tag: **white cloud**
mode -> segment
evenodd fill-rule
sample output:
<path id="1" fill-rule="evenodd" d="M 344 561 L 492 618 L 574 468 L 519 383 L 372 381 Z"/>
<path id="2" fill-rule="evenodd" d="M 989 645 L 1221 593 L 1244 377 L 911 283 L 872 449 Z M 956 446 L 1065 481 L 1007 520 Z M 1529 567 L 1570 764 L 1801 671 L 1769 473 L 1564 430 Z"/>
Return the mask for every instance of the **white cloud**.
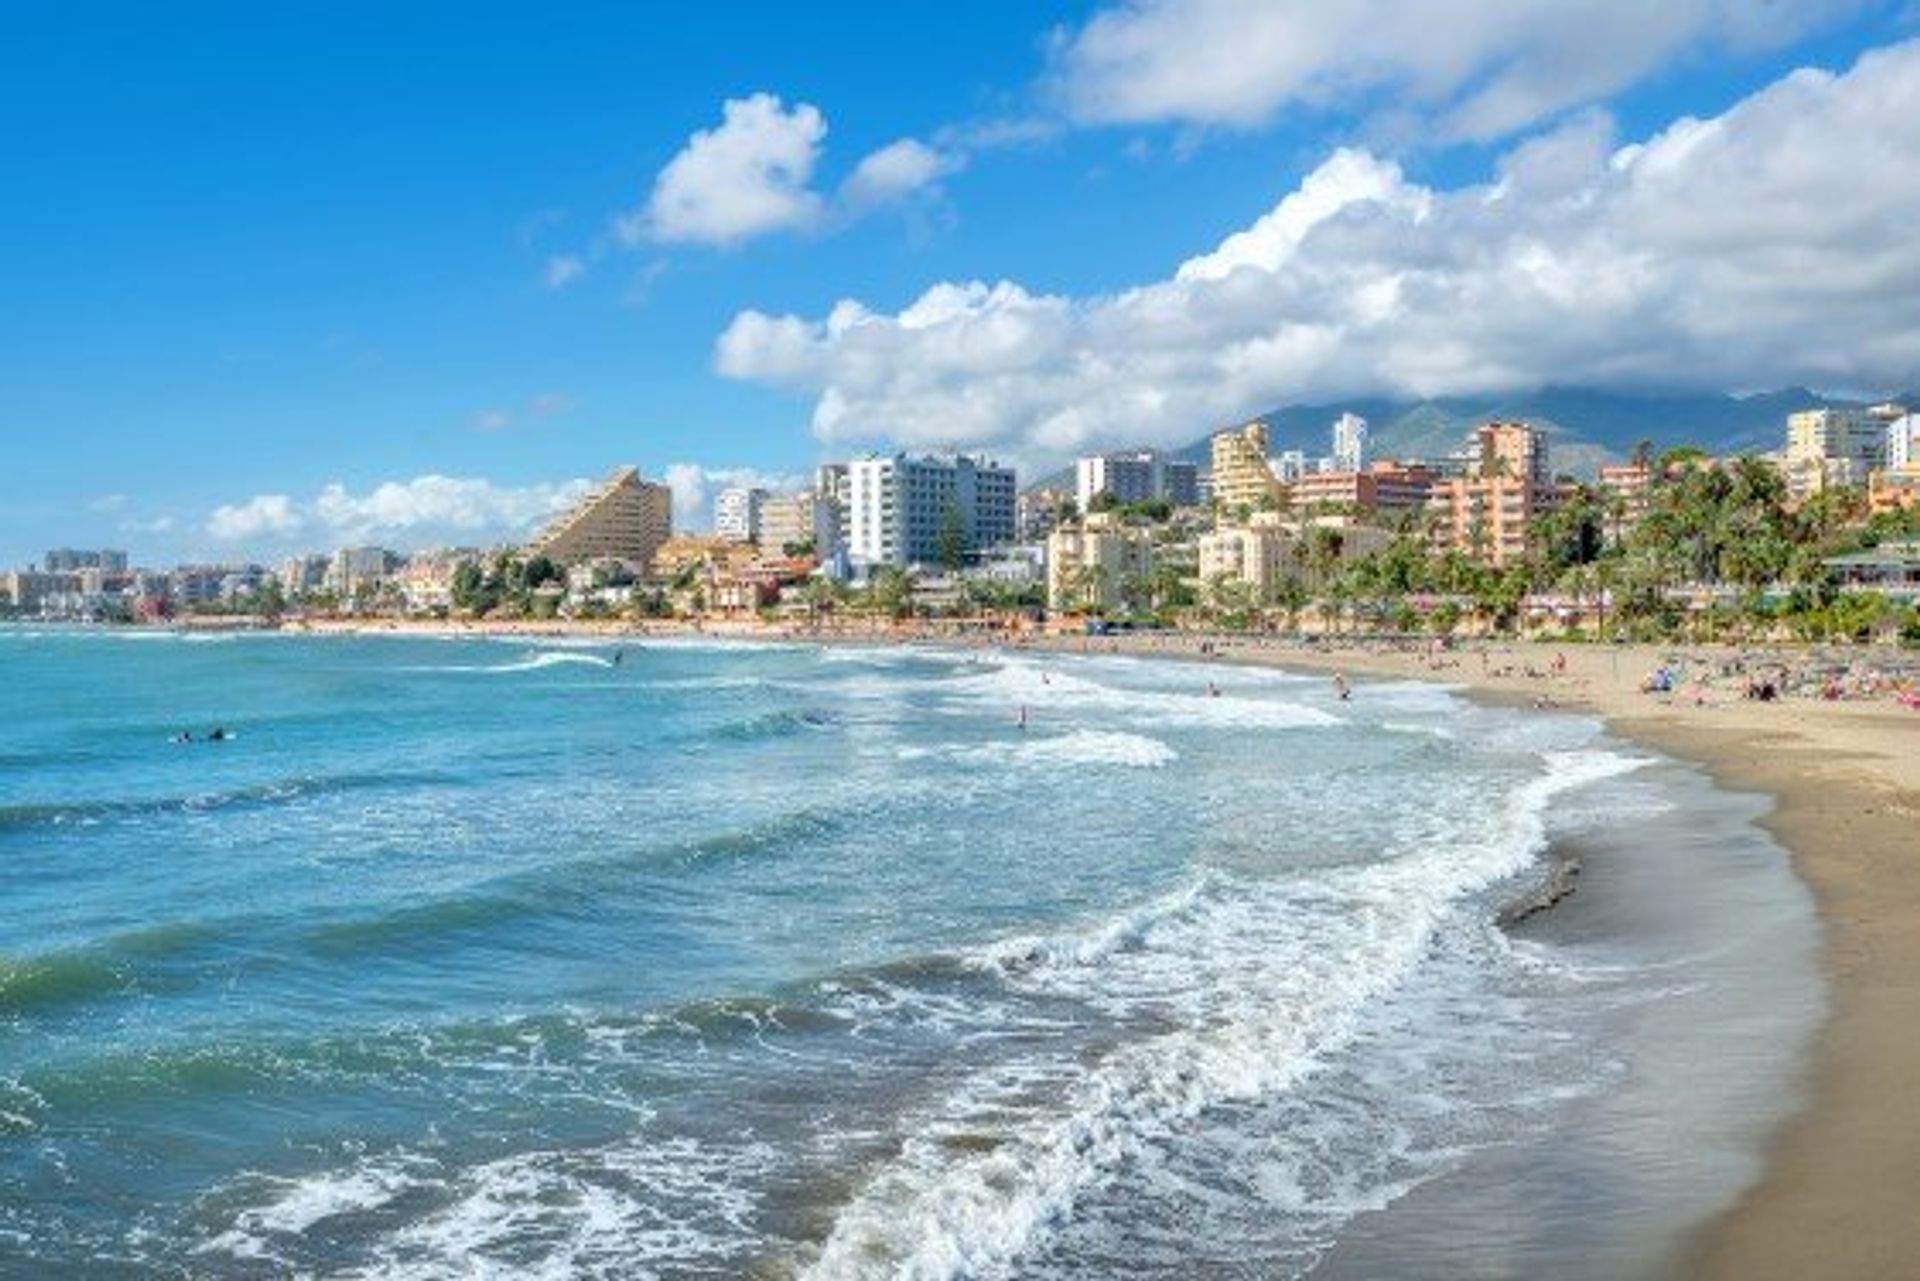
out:
<path id="1" fill-rule="evenodd" d="M 227 541 L 236 541 L 278 537 L 299 531 L 305 521 L 289 496 L 282 494 L 265 494 L 256 496 L 242 503 L 215 507 L 207 523 L 208 532 L 216 538 Z"/>
<path id="2" fill-rule="evenodd" d="M 1749 49 L 1780 45 L 1857 6 L 1862 0 L 1652 0 L 1339 0 L 1122 0 L 1056 41 L 1051 85 L 1067 114 L 1085 123 L 1176 122 L 1244 127 L 1263 123 L 1284 108 L 1367 110 L 1388 98 L 1435 121 L 1443 137 L 1483 139 L 1500 137 L 1569 107 L 1595 102 L 1702 48 Z"/>
<path id="3" fill-rule="evenodd" d="M 912 138 L 903 138 L 874 151 L 862 159 L 841 187 L 842 199 L 851 208 L 857 210 L 897 201 L 934 187 L 940 179 L 957 170 L 963 162 L 958 153 L 944 152 Z"/>
<path id="4" fill-rule="evenodd" d="M 735 487 L 755 487 L 778 493 L 794 491 L 805 485 L 805 478 L 797 475 L 767 472 L 748 467 L 710 468 L 691 462 L 676 462 L 664 468 L 662 479 L 672 492 L 674 529 L 682 531 L 704 529 L 710 526 L 710 505 L 712 496 L 720 490 Z"/>
<path id="5" fill-rule="evenodd" d="M 813 395 L 815 435 L 828 440 L 994 448 L 1017 457 L 1053 456 L 1097 444 L 1182 442 L 1217 424 L 1291 400 L 1380 392 L 1428 395 L 1560 383 L 1730 388 L 1788 383 L 1885 388 L 1920 380 L 1920 249 L 1911 176 L 1920 160 L 1920 40 L 1868 54 L 1849 73 L 1795 72 L 1711 120 L 1682 119 L 1642 144 L 1616 149 L 1607 117 L 1590 113 L 1508 152 L 1493 183 L 1439 191 L 1411 182 L 1395 164 L 1360 150 L 1337 151 L 1261 219 L 1161 280 L 1113 294 L 1079 298 L 1035 293 L 1014 282 L 937 283 L 896 314 L 844 300 L 818 319 L 744 311 L 715 342 L 718 371 Z"/>
<path id="6" fill-rule="evenodd" d="M 475 411 L 471 418 L 472 425 L 477 431 L 500 431 L 510 426 L 513 419 L 512 409 L 504 406 L 491 406 Z"/>
<path id="7" fill-rule="evenodd" d="M 778 96 L 763 92 L 725 102 L 720 126 L 696 132 L 657 176 L 647 206 L 616 221 L 616 232 L 629 246 L 645 242 L 733 247 L 775 232 L 834 229 L 878 208 L 938 190 L 940 180 L 965 166 L 965 143 L 956 138 L 933 146 L 913 138 L 901 138 L 864 156 L 831 197 L 813 184 L 828 126 L 823 113 L 805 102 L 788 109 Z M 550 287 L 561 287 L 585 270 L 579 259 L 553 259 L 546 275 Z"/>
<path id="8" fill-rule="evenodd" d="M 820 110 L 802 102 L 789 111 L 777 96 L 764 92 L 724 102 L 722 125 L 697 132 L 658 175 L 645 210 L 622 221 L 621 233 L 630 242 L 646 239 L 667 243 L 696 243 L 728 247 L 770 232 L 806 228 L 821 215 L 822 200 L 809 186 L 827 128 Z"/>
<path id="9" fill-rule="evenodd" d="M 585 273 L 585 262 L 577 255 L 563 254 L 553 256 L 548 259 L 543 272 L 543 283 L 547 289 L 560 290 L 578 279 Z"/>
<path id="10" fill-rule="evenodd" d="M 326 486 L 310 500 L 300 502 L 284 494 L 260 495 L 241 503 L 216 507 L 206 524 L 207 532 L 223 542 L 285 544 L 300 538 L 332 543 L 387 540 L 413 544 L 456 538 L 518 537 L 586 492 L 590 482 L 583 480 L 518 487 L 498 486 L 487 480 L 426 474 L 408 480 L 384 482 L 364 494 L 355 494 L 338 482 Z"/>

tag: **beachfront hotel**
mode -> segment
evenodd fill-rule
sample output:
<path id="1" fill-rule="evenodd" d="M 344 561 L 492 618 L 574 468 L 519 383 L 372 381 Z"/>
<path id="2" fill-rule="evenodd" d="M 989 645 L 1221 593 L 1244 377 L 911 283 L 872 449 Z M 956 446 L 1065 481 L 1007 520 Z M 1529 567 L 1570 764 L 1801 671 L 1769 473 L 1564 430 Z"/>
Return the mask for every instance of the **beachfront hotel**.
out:
<path id="1" fill-rule="evenodd" d="M 971 551 L 1011 540 L 1015 534 L 1016 473 L 985 458 L 963 455 L 936 457 L 899 454 L 869 456 L 852 462 L 849 468 L 849 554 L 864 566 L 930 564 L 940 558 L 943 526 L 956 520 L 964 549 Z"/>
<path id="2" fill-rule="evenodd" d="M 1536 516 L 1554 503 L 1556 496 L 1546 433 L 1525 422 L 1489 422 L 1476 429 L 1469 449 L 1467 473 L 1435 484 L 1427 511 L 1432 521 L 1431 541 L 1436 552 L 1456 551 L 1499 568 L 1524 560 L 1529 526 Z"/>
<path id="3" fill-rule="evenodd" d="M 1287 496 L 1285 487 L 1274 473 L 1268 458 L 1269 438 L 1267 424 L 1255 421 L 1240 428 L 1219 433 L 1211 438 L 1211 468 L 1212 498 L 1221 509 L 1228 512 L 1248 511 L 1281 504 Z"/>
<path id="4" fill-rule="evenodd" d="M 598 559 L 617 560 L 646 569 L 672 532 L 671 494 L 666 486 L 641 479 L 636 467 L 623 467 L 544 528 L 530 543 L 528 551 L 567 566 Z"/>

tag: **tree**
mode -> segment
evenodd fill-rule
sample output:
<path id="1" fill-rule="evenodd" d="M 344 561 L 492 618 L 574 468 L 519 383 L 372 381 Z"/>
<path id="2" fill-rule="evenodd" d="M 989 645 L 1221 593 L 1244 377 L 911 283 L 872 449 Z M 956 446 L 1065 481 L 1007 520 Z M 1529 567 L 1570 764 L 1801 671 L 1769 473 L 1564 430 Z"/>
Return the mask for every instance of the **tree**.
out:
<path id="1" fill-rule="evenodd" d="M 869 606 L 876 612 L 895 619 L 906 618 L 912 611 L 914 584 L 913 576 L 904 568 L 896 565 L 882 565 L 875 569 L 869 578 L 867 593 Z"/>
<path id="2" fill-rule="evenodd" d="M 964 563 L 967 549 L 967 534 L 964 517 L 957 506 L 948 503 L 942 510 L 936 538 L 936 558 L 941 567 L 950 572 L 958 570 Z"/>

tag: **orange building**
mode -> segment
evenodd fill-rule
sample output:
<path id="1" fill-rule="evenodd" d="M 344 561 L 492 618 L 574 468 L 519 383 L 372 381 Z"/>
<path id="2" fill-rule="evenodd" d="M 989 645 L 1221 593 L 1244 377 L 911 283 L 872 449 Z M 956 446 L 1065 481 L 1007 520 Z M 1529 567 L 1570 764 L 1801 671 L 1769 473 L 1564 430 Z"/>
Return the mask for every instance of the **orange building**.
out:
<path id="1" fill-rule="evenodd" d="M 1455 551 L 1501 568 L 1525 558 L 1528 528 L 1536 515 L 1554 504 L 1555 494 L 1545 433 L 1523 422 L 1488 422 L 1475 430 L 1467 473 L 1435 484 L 1427 507 L 1433 522 L 1432 541 L 1436 551 Z"/>

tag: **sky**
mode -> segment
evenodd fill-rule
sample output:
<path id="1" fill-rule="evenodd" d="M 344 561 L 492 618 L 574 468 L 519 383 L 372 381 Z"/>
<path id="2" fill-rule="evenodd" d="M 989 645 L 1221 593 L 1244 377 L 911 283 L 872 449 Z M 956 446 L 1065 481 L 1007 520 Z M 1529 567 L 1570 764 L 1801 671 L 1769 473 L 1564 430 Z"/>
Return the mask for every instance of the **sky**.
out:
<path id="1" fill-rule="evenodd" d="M 0 435 L 0 565 L 27 564 L 52 546 L 126 546 L 140 563 L 259 558 L 362 541 L 408 548 L 516 537 L 621 463 L 673 483 L 681 524 L 703 524 L 711 492 L 729 483 L 793 484 L 819 462 L 877 448 L 984 450 L 1031 472 L 1092 448 L 1183 444 L 1236 418 L 1295 401 L 1584 385 L 1624 390 L 1751 390 L 1797 384 L 1872 394 L 1920 386 L 1920 11 L 1908 0 L 1088 0 L 1055 3 L 392 4 L 101 4 L 16 0 L 0 14 Z"/>

